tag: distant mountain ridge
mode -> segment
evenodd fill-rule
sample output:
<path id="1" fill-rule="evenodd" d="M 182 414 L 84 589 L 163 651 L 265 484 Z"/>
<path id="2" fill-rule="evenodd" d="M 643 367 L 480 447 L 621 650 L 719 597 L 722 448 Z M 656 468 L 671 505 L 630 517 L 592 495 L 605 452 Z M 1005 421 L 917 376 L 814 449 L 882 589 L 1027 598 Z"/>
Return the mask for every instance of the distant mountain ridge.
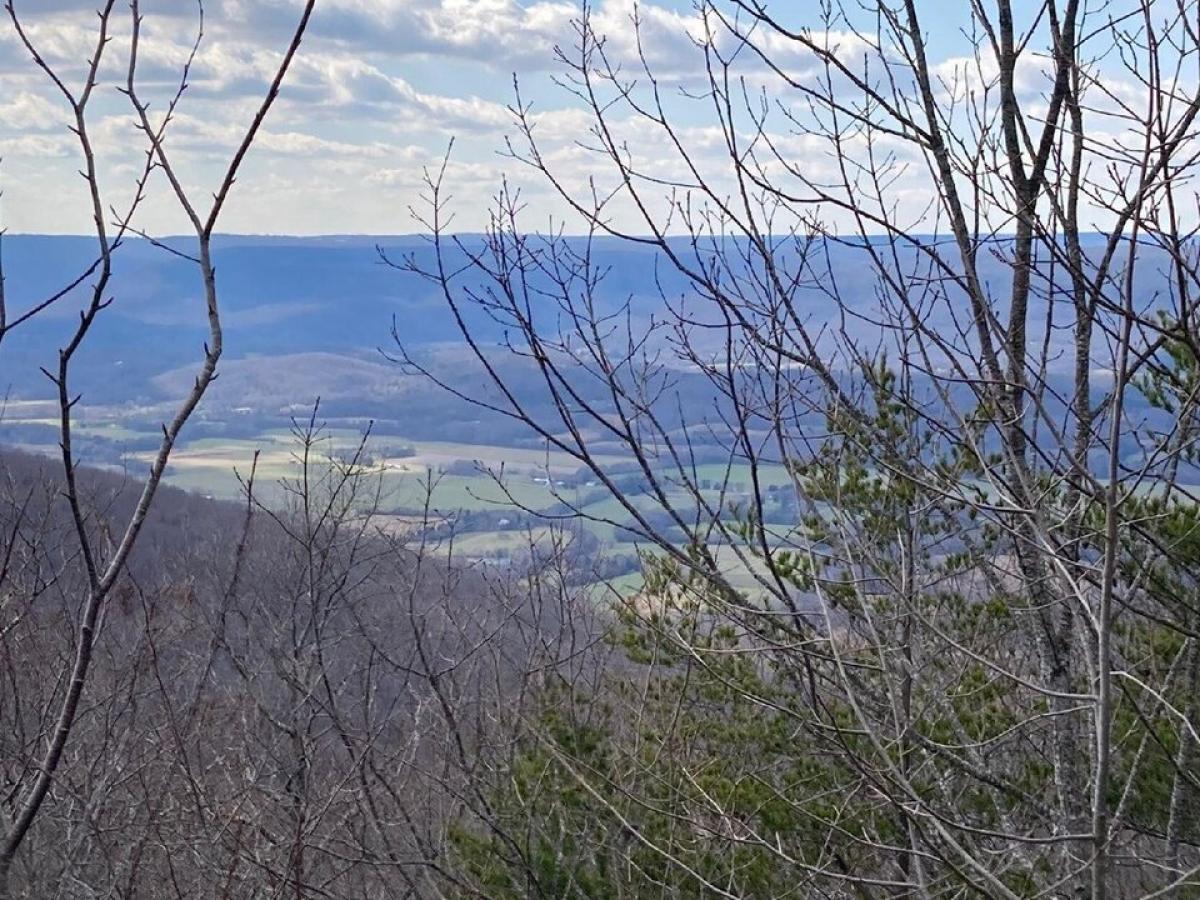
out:
<path id="1" fill-rule="evenodd" d="M 319 237 L 223 236 L 214 243 L 226 346 L 216 380 L 187 431 L 187 438 L 255 437 L 287 426 L 292 415 L 305 415 L 319 397 L 322 418 L 353 431 L 373 419 L 381 431 L 403 441 L 445 441 L 513 447 L 539 447 L 542 441 L 510 416 L 478 407 L 461 397 L 504 409 L 508 402 L 480 371 L 437 282 L 384 264 L 375 248 L 380 245 L 395 262 L 411 256 L 426 270 L 435 267 L 433 247 L 424 235 Z M 194 264 L 145 240 L 131 239 L 116 253 L 109 293 L 114 303 L 101 314 L 72 371 L 71 392 L 81 394 L 79 439 L 92 441 L 91 461 L 119 463 L 126 451 L 156 446 L 162 423 L 191 384 L 208 334 Z M 58 350 L 70 338 L 87 286 L 9 334 L 0 347 L 0 443 L 43 449 L 56 446 L 55 408 L 31 402 L 53 395 L 41 367 L 55 368 Z M 604 274 L 592 297 L 599 312 L 630 310 L 609 323 L 639 331 L 669 315 L 663 304 L 686 302 L 689 314 L 719 325 L 719 314 L 659 251 L 648 245 L 607 238 L 594 241 L 590 259 Z M 879 328 L 877 277 L 861 246 L 830 244 L 828 265 L 845 305 L 839 306 L 819 285 L 805 284 L 797 291 L 795 315 L 832 347 L 831 331 L 842 330 L 861 342 L 864 354 L 890 346 Z M 3 242 L 8 315 L 13 316 L 74 279 L 94 261 L 94 238 L 9 234 Z M 718 445 L 728 405 L 706 376 L 666 348 L 657 414 L 678 438 Z M 535 366 L 503 349 L 508 324 L 471 302 L 459 304 L 477 342 L 496 351 L 494 361 L 526 410 L 549 422 L 558 415 Z M 1073 350 L 1060 342 L 1067 331 L 1052 327 L 1047 375 L 1054 394 L 1068 396 Z M 968 313 L 964 301 L 934 303 L 922 323 L 933 331 L 958 337 Z M 547 330 L 570 326 L 544 279 L 528 293 L 534 315 Z M 392 324 L 409 350 L 462 396 L 454 396 L 384 356 L 396 350 Z M 612 399 L 579 365 L 564 368 L 589 406 L 605 410 Z M 1007 267 L 998 253 L 980 254 L 981 275 L 999 299 L 1007 289 Z M 1047 318 L 1045 300 L 1034 300 L 1030 316 L 1030 342 L 1039 346 Z M 705 352 L 720 356 L 723 329 L 696 330 Z M 1073 314 L 1065 293 L 1053 319 L 1059 325 Z M 470 253 L 484 246 L 479 234 L 458 237 Z M 448 255 L 451 268 L 463 268 L 468 259 L 458 248 Z M 479 273 L 467 273 L 461 286 L 487 288 Z M 598 452 L 619 454 L 628 449 L 605 444 L 598 433 Z M 746 284 L 754 283 L 754 254 L 746 254 Z M 185 238 L 167 238 L 167 246 L 187 253 Z M 1140 286 L 1151 309 L 1157 284 Z M 969 386 L 957 385 L 963 404 L 970 404 Z M 696 255 L 681 239 L 671 251 Z M 1059 400 L 1049 398 L 1050 415 L 1059 415 Z M 1147 278 L 1157 277 L 1147 250 Z M 581 250 L 582 238 L 567 238 L 568 245 Z M 1103 393 L 1106 382 L 1099 376 L 1093 389 Z M 1092 235 L 1086 243 L 1095 248 L 1102 236 Z M 1131 396 L 1128 409 L 1145 405 Z M 938 287 L 953 292 L 952 278 Z"/>
<path id="2" fill-rule="evenodd" d="M 437 283 L 383 264 L 375 248 L 380 245 L 395 262 L 411 256 L 424 268 L 434 267 L 432 242 L 424 235 L 295 237 L 263 235 L 225 235 L 214 241 L 219 294 L 224 318 L 226 362 L 320 352 L 380 364 L 378 348 L 392 346 L 392 324 L 410 348 L 461 344 L 461 336 Z M 102 313 L 76 366 L 76 377 L 90 402 L 155 400 L 164 380 L 157 378 L 197 360 L 206 332 L 199 282 L 191 262 L 139 238 L 131 238 L 115 253 L 110 308 Z M 635 326 L 663 313 L 663 294 L 673 301 L 695 293 L 685 277 L 652 246 L 611 238 L 596 238 L 592 245 L 592 260 L 605 274 L 595 290 L 598 308 L 615 310 L 628 301 Z M 96 258 L 94 237 L 9 234 L 3 243 L 8 309 L 11 318 L 76 278 Z M 10 334 L 0 349 L 0 388 L 16 396 L 45 396 L 48 385 L 38 367 L 52 367 L 77 320 L 77 311 L 87 296 L 86 285 Z M 799 294 L 800 314 L 814 329 L 835 324 L 870 342 L 878 299 L 876 279 L 868 258 L 851 243 L 828 244 L 829 267 L 853 316 L 840 322 L 836 304 L 818 289 L 808 287 Z M 463 309 L 481 341 L 501 341 L 506 326 L 469 303 Z M 1002 298 L 1007 272 L 999 254 L 983 251 L 979 258 L 983 277 Z M 925 323 L 935 329 L 956 327 L 943 302 L 934 308 Z M 558 308 L 534 290 L 547 326 L 557 326 Z M 693 260 L 697 251 L 680 237 L 671 248 Z M 160 243 L 187 253 L 189 240 L 171 236 Z M 483 246 L 480 234 L 457 237 L 472 252 Z M 468 262 L 457 248 L 448 252 L 452 269 Z M 1031 322 L 1044 319 L 1044 306 L 1034 304 Z M 567 244 L 581 249 L 583 238 L 566 238 Z M 1085 243 L 1094 247 L 1103 237 L 1091 234 Z M 468 274 L 464 284 L 482 281 Z M 752 264 L 744 264 L 749 282 Z"/>
<path id="3" fill-rule="evenodd" d="M 396 262 L 414 253 L 424 265 L 433 263 L 430 242 L 421 236 L 307 238 L 223 236 L 214 242 L 219 293 L 226 331 L 226 359 L 313 352 L 359 355 L 391 343 L 392 322 L 411 346 L 460 341 L 460 334 L 437 286 L 418 276 L 384 265 L 374 247 L 381 245 Z M 109 292 L 115 303 L 101 314 L 79 362 L 77 371 L 103 399 L 145 395 L 153 377 L 194 360 L 207 335 L 199 283 L 191 263 L 141 239 L 129 239 L 114 253 L 114 270 Z M 8 307 L 10 318 L 71 282 L 95 260 L 95 238 L 16 234 L 5 236 L 3 248 Z M 45 312 L 12 332 L 0 349 L 0 383 L 20 395 L 44 393 L 45 381 L 38 367 L 51 365 L 77 322 L 77 311 L 88 296 L 89 281 Z M 613 247 L 604 260 L 613 269 L 603 289 L 614 304 L 631 295 L 646 308 L 658 306 L 650 253 L 639 247 Z M 473 324 L 498 337 L 503 329 L 483 314 Z M 185 252 L 188 244 L 183 238 L 166 238 L 162 243 Z"/>

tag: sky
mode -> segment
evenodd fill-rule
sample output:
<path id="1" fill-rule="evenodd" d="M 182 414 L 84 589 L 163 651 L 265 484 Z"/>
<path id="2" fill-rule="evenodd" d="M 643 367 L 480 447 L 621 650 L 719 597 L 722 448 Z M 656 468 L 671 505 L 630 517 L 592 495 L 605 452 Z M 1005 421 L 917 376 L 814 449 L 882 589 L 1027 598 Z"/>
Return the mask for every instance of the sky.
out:
<path id="1" fill-rule="evenodd" d="M 222 232 L 294 234 L 390 234 L 422 231 L 428 210 L 424 173 L 440 166 L 453 139 L 443 182 L 452 231 L 483 229 L 501 184 L 519 191 L 532 227 L 579 228 L 545 178 L 506 153 L 506 141 L 517 135 L 512 110 L 518 86 L 535 119 L 540 151 L 568 191 L 578 194 L 612 178 L 612 171 L 589 150 L 591 118 L 563 82 L 566 71 L 554 48 L 571 50 L 582 8 L 573 0 L 318 0 L 314 19 L 279 100 L 259 136 L 220 223 Z M 184 183 L 201 199 L 214 189 L 287 45 L 302 4 L 297 0 L 205 0 L 201 46 L 183 100 L 168 133 L 167 147 Z M 0 222 L 12 232 L 83 233 L 91 228 L 78 141 L 70 129 L 70 109 L 21 44 L 11 21 L 0 21 Z M 727 155 L 700 90 L 703 56 L 695 43 L 701 24 L 688 0 L 593 0 L 590 17 L 611 58 L 631 72 L 638 66 L 638 37 L 687 144 L 701 164 L 719 174 Z M 129 12 L 125 0 L 118 0 L 98 85 L 88 111 L 88 128 L 97 152 L 106 205 L 119 209 L 129 202 L 144 152 L 127 98 L 120 91 L 128 62 Z M 165 108 L 196 35 L 199 7 L 191 0 L 142 0 L 144 19 L 138 87 L 154 113 Z M 77 90 L 96 38 L 96 0 L 14 0 L 15 10 L 36 50 Z M 620 109 L 612 116 L 622 139 L 664 183 L 679 178 L 678 163 L 662 133 Z M 965 2 L 925 3 L 930 52 L 937 65 L 954 66 L 965 52 Z M 161 178 L 155 178 L 135 222 L 151 235 L 184 232 L 187 224 Z M 827 149 L 780 130 L 780 145 L 817 171 L 833 164 Z M 790 0 L 782 5 L 795 25 L 818 28 L 815 3 Z M 918 181 L 898 187 L 900 202 L 922 207 L 928 194 Z M 807 76 L 806 62 L 783 46 L 779 57 L 791 71 Z M 624 227 L 639 231 L 636 212 L 620 208 L 613 213 Z M 848 58 L 857 52 L 853 40 L 843 38 Z"/>

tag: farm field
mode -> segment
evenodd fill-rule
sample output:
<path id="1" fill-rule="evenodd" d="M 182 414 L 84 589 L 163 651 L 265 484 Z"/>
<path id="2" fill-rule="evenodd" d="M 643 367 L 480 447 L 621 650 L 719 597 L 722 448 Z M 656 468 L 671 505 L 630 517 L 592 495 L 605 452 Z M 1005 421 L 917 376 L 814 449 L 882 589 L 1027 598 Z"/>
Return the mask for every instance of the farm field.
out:
<path id="1" fill-rule="evenodd" d="M 544 509 L 562 500 L 577 502 L 583 493 L 596 489 L 550 484 L 555 475 L 567 474 L 569 457 L 565 454 L 492 445 L 440 442 L 413 442 L 395 435 L 373 435 L 366 451 L 382 473 L 387 505 L 409 509 L 422 508 L 432 480 L 432 506 L 439 511 L 494 508 L 515 503 L 533 509 Z M 294 438 L 285 430 L 272 430 L 251 438 L 199 438 L 181 443 L 173 455 L 167 481 L 183 488 L 225 498 L 237 497 L 241 492 L 235 471 L 247 475 L 256 450 L 259 454 L 257 476 L 261 488 L 269 481 L 296 476 L 299 466 Z M 744 490 L 749 483 L 749 469 L 716 464 L 697 467 L 698 477 L 715 482 L 728 477 L 733 488 Z M 362 435 L 353 429 L 331 429 L 326 431 L 319 451 L 342 456 L 356 447 Z M 584 506 L 585 513 L 600 519 L 625 520 L 629 514 L 617 500 L 607 497 Z M 788 484 L 788 475 L 781 465 L 760 468 L 760 482 L 765 486 Z M 632 498 L 637 507 L 651 509 L 655 502 L 649 495 Z M 133 460 L 149 462 L 151 450 L 130 453 Z M 84 427 L 120 438 L 107 425 Z M 407 447 L 408 456 L 391 456 L 389 448 Z M 149 433 L 126 430 L 120 437 L 145 437 Z M 714 489 L 704 493 L 714 504 L 720 495 Z M 624 461 L 617 457 L 602 457 L 601 462 L 615 464 Z M 683 490 L 672 490 L 669 495 L 684 498 Z M 579 468 L 572 464 L 569 473 Z"/>
<path id="2" fill-rule="evenodd" d="M 567 454 L 492 445 L 440 442 L 412 442 L 398 435 L 372 435 L 367 450 L 368 457 L 381 468 L 391 506 L 422 507 L 431 475 L 434 483 L 434 505 L 442 510 L 487 508 L 514 502 L 540 509 L 557 502 L 547 478 L 574 473 L 579 467 Z M 299 467 L 295 439 L 287 430 L 277 429 L 252 438 L 200 438 L 185 442 L 174 452 L 168 480 L 178 486 L 222 497 L 236 496 L 240 491 L 234 469 L 246 474 L 257 449 L 259 454 L 258 475 L 260 481 L 294 476 Z M 323 434 L 320 452 L 343 455 L 357 447 L 362 433 L 352 429 L 327 429 Z M 148 461 L 151 451 L 139 451 L 132 457 Z M 621 461 L 615 457 L 604 457 L 606 464 Z M 392 455 L 397 448 L 404 448 L 405 456 Z M 558 488 L 568 497 L 573 489 Z"/>
<path id="3" fill-rule="evenodd" d="M 498 473 L 508 448 L 462 444 L 423 444 L 409 457 L 386 457 L 386 446 L 414 446 L 395 437 L 382 436 L 372 440 L 368 453 L 382 475 L 385 506 L 415 509 L 423 507 L 432 482 L 431 506 L 440 511 L 492 508 L 516 503 L 540 510 L 556 502 L 550 486 L 523 472 L 505 471 L 502 484 L 487 471 L 491 467 Z M 227 500 L 241 495 L 238 474 L 246 476 L 258 451 L 257 482 L 259 489 L 272 493 L 278 480 L 297 477 L 301 466 L 294 439 L 285 431 L 268 432 L 257 438 L 202 438 L 182 443 L 173 454 L 166 481 L 178 487 Z M 343 455 L 353 450 L 361 439 L 359 433 L 346 429 L 326 434 L 319 452 Z M 439 469 L 464 460 L 469 471 L 474 460 L 480 460 L 480 468 L 470 474 L 445 473 Z M 133 460 L 149 463 L 153 451 L 145 450 L 130 454 Z M 514 450 L 526 467 L 530 465 L 535 451 Z M 379 456 L 370 452 L 377 447 Z"/>
<path id="4" fill-rule="evenodd" d="M 113 421 L 95 420 L 81 418 L 72 423 L 72 434 L 79 436 L 95 437 L 111 441 L 130 441 L 147 436 L 148 432 L 141 432 Z M 7 408 L 5 417 L 0 422 L 19 431 L 23 428 L 46 427 L 59 428 L 60 422 L 55 410 L 47 410 L 41 401 L 35 401 L 38 415 L 17 415 L 23 410 Z M 34 411 L 26 407 L 26 412 Z"/>
<path id="5" fill-rule="evenodd" d="M 534 449 L 439 441 L 412 441 L 398 434 L 372 434 L 367 447 L 368 458 L 380 473 L 382 509 L 402 511 L 387 517 L 383 524 L 388 531 L 401 535 L 419 526 L 419 512 L 428 505 L 430 517 L 445 520 L 461 511 L 547 510 L 565 501 L 583 511 L 581 525 L 601 540 L 600 557 L 635 556 L 640 550 L 618 526 L 630 520 L 630 512 L 615 497 L 598 497 L 599 485 L 568 486 L 559 480 L 575 474 L 579 467 L 568 454 Z M 173 486 L 219 499 L 239 500 L 257 450 L 256 495 L 267 504 L 282 503 L 287 495 L 280 483 L 300 474 L 296 439 L 288 429 L 276 428 L 249 437 L 199 437 L 181 442 L 173 454 L 165 480 Z M 455 534 L 452 552 L 462 558 L 500 560 L 528 552 L 531 544 L 549 540 L 551 527 L 538 525 L 530 528 L 466 531 Z M 151 460 L 157 434 L 105 417 L 81 417 L 74 430 L 79 437 L 137 446 L 123 457 L 133 473 Z M 721 502 L 720 483 L 727 484 L 726 502 L 749 489 L 752 482 L 749 467 L 718 464 L 697 465 L 693 476 L 705 487 L 704 496 L 714 507 Z M 362 434 L 356 428 L 324 428 L 318 453 L 344 456 L 358 447 Z M 8 407 L 8 426 L 49 426 L 57 423 L 44 401 Z M 730 553 L 717 549 L 718 558 L 732 583 L 740 589 L 755 589 L 753 569 Z M 762 466 L 757 474 L 763 490 L 791 483 L 783 466 Z M 605 584 L 624 593 L 636 591 L 642 582 L 639 573 L 610 578 Z M 690 495 L 663 476 L 668 499 L 681 510 L 692 506 Z M 652 495 L 629 492 L 630 503 L 643 512 L 653 513 L 659 505 Z M 628 461 L 609 455 L 599 460 L 609 466 Z M 30 443 L 27 448 L 50 453 L 54 448 Z"/>

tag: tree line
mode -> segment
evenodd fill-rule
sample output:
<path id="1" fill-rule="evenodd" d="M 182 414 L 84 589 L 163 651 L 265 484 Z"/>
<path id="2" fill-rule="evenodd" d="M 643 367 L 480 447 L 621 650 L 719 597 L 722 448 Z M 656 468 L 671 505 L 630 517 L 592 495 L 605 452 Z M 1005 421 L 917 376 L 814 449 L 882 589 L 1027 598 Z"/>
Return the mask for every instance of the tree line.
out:
<path id="1" fill-rule="evenodd" d="M 146 145 L 146 171 L 164 175 L 196 231 L 196 280 L 211 338 L 150 469 L 117 486 L 76 470 L 72 449 L 71 358 L 107 305 L 106 276 L 134 215 L 103 203 L 88 137 L 88 107 L 114 6 L 102 9 L 90 73 L 78 89 L 45 64 L 10 3 L 10 24 L 73 113 L 97 228 L 97 263 L 75 279 L 92 297 L 50 376 L 61 407 L 59 469 L 9 456 L 0 576 L 4 735 L 0 896 L 66 896 L 915 897 L 1188 897 L 1200 884 L 1197 583 L 1199 510 L 1194 493 L 1200 373 L 1195 152 L 1200 34 L 1195 0 L 971 2 L 960 57 L 935 63 L 927 37 L 941 6 L 910 0 L 820 4 L 803 14 L 755 0 L 702 0 L 694 12 L 695 71 L 684 85 L 660 74 L 637 11 L 631 65 L 582 7 L 571 42 L 558 48 L 561 84 L 591 123 L 579 149 L 596 164 L 586 187 L 561 171 L 518 84 L 508 155 L 551 189 L 583 237 L 531 230 L 521 195 L 503 186 L 481 242 L 453 236 L 446 166 L 430 168 L 421 220 L 436 254 L 382 259 L 438 288 L 474 361 L 472 381 L 449 379 L 405 346 L 403 322 L 392 325 L 396 364 L 571 458 L 614 498 L 617 516 L 562 502 L 542 515 L 552 540 L 519 574 L 468 572 L 433 551 L 436 527 L 400 538 L 373 527 L 379 487 L 361 456 L 322 459 L 319 416 L 296 423 L 297 472 L 282 508 L 258 503 L 249 471 L 241 519 L 222 506 L 212 544 L 177 535 L 145 574 L 153 517 L 198 504 L 158 490 L 174 444 L 217 370 L 222 335 L 210 240 L 239 168 L 298 48 L 314 3 L 306 4 L 289 48 L 207 212 L 193 206 L 163 141 L 176 104 L 154 119 L 137 92 L 138 3 L 125 90 Z M 605 276 L 590 248 L 612 238 L 649 248 L 689 286 L 648 321 L 594 302 Z M 620 528 L 639 543 L 640 590 L 581 588 L 569 530 L 584 524 Z M 704 376 L 713 404 L 670 407 L 678 371 Z M 872 280 L 871 298 L 846 294 L 839 267 L 849 255 Z M 700 477 L 695 447 L 721 448 L 729 475 Z M 0 339 L 61 297 L 0 316 Z M 785 516 L 765 469 L 787 472 Z M 631 476 L 604 465 L 614 446 L 637 467 Z M 478 332 L 479 310 L 504 329 L 500 344 Z"/>

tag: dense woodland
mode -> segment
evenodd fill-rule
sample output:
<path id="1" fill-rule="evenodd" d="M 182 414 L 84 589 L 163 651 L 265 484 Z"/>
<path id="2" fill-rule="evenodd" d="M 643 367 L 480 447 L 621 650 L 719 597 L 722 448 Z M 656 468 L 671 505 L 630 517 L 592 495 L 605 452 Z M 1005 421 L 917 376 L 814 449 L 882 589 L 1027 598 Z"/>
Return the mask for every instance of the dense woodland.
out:
<path id="1" fill-rule="evenodd" d="M 292 473 L 269 494 L 248 462 L 238 504 L 183 494 L 164 481 L 190 429 L 214 426 L 244 383 L 269 383 L 273 403 L 321 374 L 281 355 L 270 379 L 222 355 L 237 321 L 222 308 L 221 217 L 302 47 L 317 0 L 297 1 L 294 28 L 263 80 L 214 191 L 196 190 L 170 138 L 204 45 L 202 28 L 171 82 L 144 74 L 148 12 L 102 3 L 86 63 L 61 58 L 16 2 L 6 5 L 10 42 L 70 116 L 95 235 L 87 264 L 38 273 L 32 293 L 0 277 L 0 365 L 44 368 L 53 452 L 0 454 L 0 898 L 783 897 L 1195 897 L 1200 889 L 1200 327 L 1197 198 L 1200 6 L 1195 0 L 980 0 L 964 7 L 965 55 L 931 62 L 927 34 L 946 5 L 918 0 L 789 6 L 748 0 L 699 0 L 690 18 L 695 67 L 686 82 L 657 74 L 652 32 L 634 12 L 623 44 L 600 32 L 586 3 L 558 52 L 559 83 L 589 125 L 575 150 L 595 166 L 586 184 L 563 175 L 517 78 L 504 150 L 511 164 L 545 184 L 570 218 L 550 225 L 505 181 L 483 234 L 455 236 L 450 155 L 426 170 L 419 246 L 360 247 L 379 272 L 420 288 L 455 345 L 449 357 L 429 351 L 424 328 L 380 304 L 378 356 L 339 375 L 386 367 L 422 389 L 374 393 L 366 411 L 345 395 L 292 421 Z M 545 478 L 554 504 L 448 517 L 427 502 L 392 509 L 367 429 L 351 451 L 325 441 L 328 412 L 466 429 L 567 460 L 572 474 Z M 161 342 L 175 363 L 142 411 L 158 424 L 137 466 L 115 453 L 85 467 L 79 403 L 105 360 L 123 258 L 159 251 L 190 284 L 189 341 Z M 123 193 L 98 174 L 95 96 L 113 78 L 137 140 Z M 494 565 L 461 566 L 452 547 L 474 521 L 528 535 L 528 551 Z M 138 213 L 149 191 L 165 191 L 193 232 L 165 242 L 143 232 Z M 592 526 L 611 527 L 637 555 L 605 557 Z M 639 272 L 603 262 L 614 245 L 652 260 Z M 651 290 L 607 289 L 637 275 Z M 636 565 L 637 589 L 617 584 Z"/>
<path id="2" fill-rule="evenodd" d="M 562 582 L 562 560 L 543 559 L 531 593 L 527 580 L 450 568 L 427 547 L 401 545 L 371 525 L 372 477 L 356 461 L 334 464 L 316 454 L 284 510 L 219 503 L 165 487 L 101 616 L 86 694 L 49 802 L 25 839 L 35 852 L 18 855 L 10 879 L 17 896 L 380 896 L 432 893 L 442 871 L 452 873 L 455 828 L 487 811 L 477 769 L 504 752 L 523 701 L 559 669 L 577 672 L 587 664 L 591 616 L 586 608 L 574 609 Z M 79 597 L 87 592 L 62 495 L 62 476 L 43 457 L 4 455 L 2 577 L 5 625 L 0 644 L 6 683 L 0 706 L 4 794 L 9 805 L 29 778 L 78 640 Z M 137 486 L 119 475 L 81 470 L 78 490 L 98 547 L 134 506 Z"/>

